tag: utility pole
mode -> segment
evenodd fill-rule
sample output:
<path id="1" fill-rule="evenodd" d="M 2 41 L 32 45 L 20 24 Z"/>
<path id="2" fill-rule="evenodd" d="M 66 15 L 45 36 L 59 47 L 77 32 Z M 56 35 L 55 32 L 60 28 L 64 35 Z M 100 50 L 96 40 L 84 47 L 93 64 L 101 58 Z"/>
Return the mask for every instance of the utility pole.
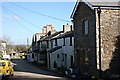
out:
<path id="1" fill-rule="evenodd" d="M 27 37 L 27 48 L 29 45 L 29 39 Z"/>
<path id="2" fill-rule="evenodd" d="M 29 48 L 28 50 L 29 44 L 29 39 L 27 37 L 27 48 L 29 53 Z"/>

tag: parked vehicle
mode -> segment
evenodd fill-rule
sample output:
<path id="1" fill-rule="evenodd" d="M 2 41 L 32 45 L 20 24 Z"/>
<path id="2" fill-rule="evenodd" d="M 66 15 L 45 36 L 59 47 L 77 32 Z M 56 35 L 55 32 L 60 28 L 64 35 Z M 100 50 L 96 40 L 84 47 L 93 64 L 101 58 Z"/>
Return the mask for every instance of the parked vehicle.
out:
<path id="1" fill-rule="evenodd" d="M 0 75 L 2 76 L 2 80 L 4 78 L 6 78 L 4 79 L 9 78 L 14 75 L 14 71 L 12 62 L 8 60 L 0 60 Z"/>
<path id="2" fill-rule="evenodd" d="M 3 59 L 7 60 L 11 60 L 10 55 L 5 54 L 4 56 L 3 54 Z"/>

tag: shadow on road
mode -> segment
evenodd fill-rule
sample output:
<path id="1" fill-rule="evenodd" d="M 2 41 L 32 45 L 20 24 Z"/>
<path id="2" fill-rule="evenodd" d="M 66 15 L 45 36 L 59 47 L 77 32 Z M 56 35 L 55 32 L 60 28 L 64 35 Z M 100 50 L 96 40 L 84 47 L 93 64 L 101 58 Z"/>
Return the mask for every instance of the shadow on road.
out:
<path id="1" fill-rule="evenodd" d="M 12 62 L 16 64 L 14 67 L 15 73 L 14 79 L 17 80 L 21 79 L 19 80 L 23 79 L 21 80 L 67 80 L 65 78 L 59 77 L 61 76 L 56 73 L 46 70 L 44 70 L 36 66 L 29 63 L 24 60 L 20 59 L 12 59 Z"/>

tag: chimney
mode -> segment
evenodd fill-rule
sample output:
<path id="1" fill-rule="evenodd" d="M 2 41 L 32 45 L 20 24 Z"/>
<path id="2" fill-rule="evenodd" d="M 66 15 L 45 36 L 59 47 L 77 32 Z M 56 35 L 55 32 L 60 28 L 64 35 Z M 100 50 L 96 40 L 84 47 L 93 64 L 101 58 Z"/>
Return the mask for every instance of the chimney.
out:
<path id="1" fill-rule="evenodd" d="M 45 25 L 42 29 L 42 33 L 46 33 L 46 29 L 47 29 Z"/>
<path id="2" fill-rule="evenodd" d="M 70 31 L 70 26 L 67 22 L 67 25 L 63 25 L 63 31 L 64 33 Z"/>
<path id="3" fill-rule="evenodd" d="M 70 28 L 71 31 L 73 31 L 73 25 L 71 25 Z"/>
<path id="4" fill-rule="evenodd" d="M 77 0 L 77 2 L 83 2 L 83 0 Z"/>

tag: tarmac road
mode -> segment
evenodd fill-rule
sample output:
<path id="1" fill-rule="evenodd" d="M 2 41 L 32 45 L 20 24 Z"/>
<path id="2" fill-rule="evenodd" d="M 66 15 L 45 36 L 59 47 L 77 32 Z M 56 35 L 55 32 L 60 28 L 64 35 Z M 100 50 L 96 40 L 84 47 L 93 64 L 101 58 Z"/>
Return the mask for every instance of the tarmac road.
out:
<path id="1" fill-rule="evenodd" d="M 61 77 L 56 73 L 49 71 L 41 69 L 40 68 L 28 63 L 25 61 L 21 59 L 15 59 L 11 61 L 16 64 L 15 68 L 14 77 L 13 75 L 12 80 L 68 80 L 63 77 Z"/>

